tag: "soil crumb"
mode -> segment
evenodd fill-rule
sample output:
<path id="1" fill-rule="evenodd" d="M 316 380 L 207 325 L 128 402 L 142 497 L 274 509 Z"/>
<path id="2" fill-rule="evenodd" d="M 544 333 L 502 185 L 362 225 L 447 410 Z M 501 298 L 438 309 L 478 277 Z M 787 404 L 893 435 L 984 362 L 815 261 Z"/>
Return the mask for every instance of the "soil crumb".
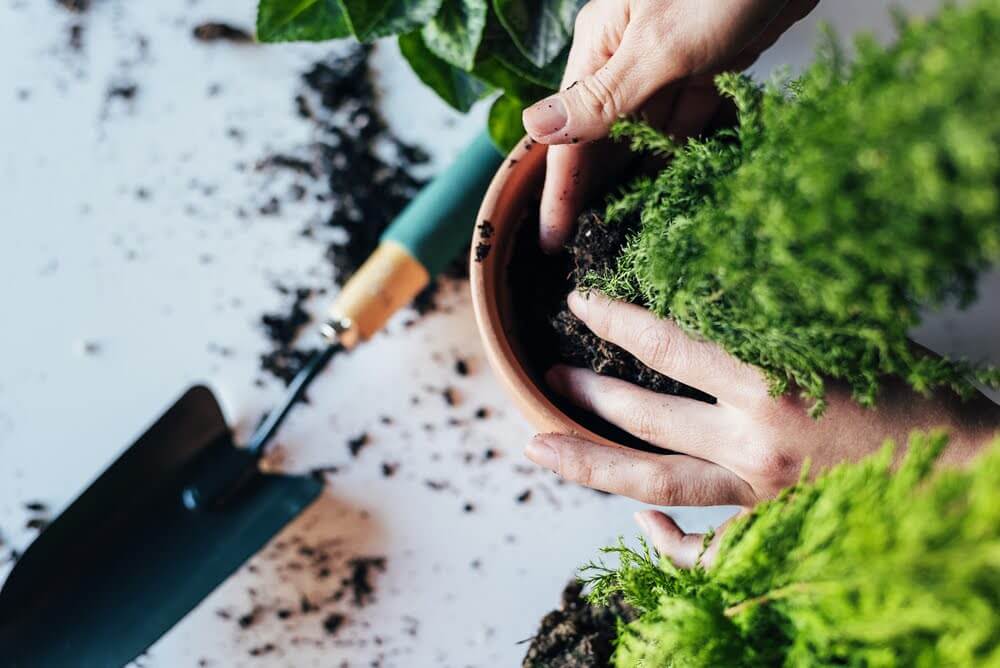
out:
<path id="1" fill-rule="evenodd" d="M 253 37 L 248 31 L 230 24 L 221 22 L 206 22 L 193 27 L 192 34 L 196 40 L 204 42 L 211 42 L 224 41 L 238 43 L 248 43 L 253 42 Z"/>
<path id="2" fill-rule="evenodd" d="M 347 445 L 349 451 L 352 457 L 356 458 L 364 447 L 370 443 L 370 437 L 368 433 L 362 433 L 348 440 Z"/>
<path id="3" fill-rule="evenodd" d="M 631 621 L 635 616 L 634 612 L 621 601 L 614 601 L 608 606 L 595 606 L 589 603 L 582 594 L 582 584 L 573 580 L 563 591 L 561 608 L 547 614 L 542 620 L 538 632 L 532 639 L 522 664 L 522 668 L 607 668 L 611 665 L 618 620 Z"/>
<path id="4" fill-rule="evenodd" d="M 91 0 L 56 0 L 59 5 L 70 11 L 77 13 L 83 13 L 90 9 Z"/>
<path id="5" fill-rule="evenodd" d="M 265 313 L 259 318 L 272 349 L 260 355 L 260 368 L 288 385 L 303 366 L 316 351 L 314 347 L 302 348 L 295 345 L 300 333 L 304 326 L 311 322 L 311 317 L 303 306 L 313 294 L 313 289 L 306 287 L 299 287 L 292 290 L 279 285 L 277 289 L 282 295 L 290 295 L 292 299 L 287 308 L 280 312 Z"/>

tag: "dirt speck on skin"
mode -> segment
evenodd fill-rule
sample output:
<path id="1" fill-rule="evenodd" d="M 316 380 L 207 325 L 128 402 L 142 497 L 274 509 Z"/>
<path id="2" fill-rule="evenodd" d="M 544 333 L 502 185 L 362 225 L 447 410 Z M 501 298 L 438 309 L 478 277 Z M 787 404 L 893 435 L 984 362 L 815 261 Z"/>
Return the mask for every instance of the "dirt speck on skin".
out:
<path id="1" fill-rule="evenodd" d="M 589 603 L 582 594 L 582 585 L 574 580 L 563 590 L 561 607 L 547 614 L 542 620 L 537 634 L 532 638 L 521 668 L 610 668 L 614 649 L 618 620 L 630 621 L 635 618 L 635 612 L 618 599 L 607 606 L 595 606 Z"/>
<path id="2" fill-rule="evenodd" d="M 205 22 L 194 27 L 192 31 L 193 36 L 196 40 L 204 42 L 211 42 L 224 41 L 238 43 L 249 43 L 253 42 L 253 36 L 247 31 L 243 29 L 224 22 Z"/>

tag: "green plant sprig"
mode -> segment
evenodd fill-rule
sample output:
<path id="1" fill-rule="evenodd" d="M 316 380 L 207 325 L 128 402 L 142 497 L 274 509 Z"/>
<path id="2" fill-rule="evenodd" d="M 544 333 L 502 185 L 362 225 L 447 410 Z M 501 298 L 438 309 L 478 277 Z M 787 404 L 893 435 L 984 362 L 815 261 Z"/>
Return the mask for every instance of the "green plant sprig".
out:
<path id="1" fill-rule="evenodd" d="M 567 57 L 576 14 L 586 0 L 363 0 L 259 0 L 256 31 L 261 42 L 316 41 L 352 37 L 363 43 L 396 34 L 401 51 L 418 77 L 451 106 L 464 113 L 479 99 L 498 94 L 489 112 L 489 130 L 496 145 L 506 152 L 523 136 L 521 109 L 558 88 Z"/>
<path id="2" fill-rule="evenodd" d="M 591 564 L 584 568 L 595 602 L 619 592 L 641 615 L 620 630 L 615 659 L 620 668 L 646 666 L 974 666 L 999 666 L 1000 662 L 1000 508 L 995 493 L 1000 487 L 1000 437 L 966 470 L 936 470 L 932 468 L 947 443 L 945 434 L 913 434 L 904 458 L 895 473 L 892 443 L 861 463 L 840 465 L 810 482 L 804 479 L 772 501 L 764 502 L 728 527 L 713 566 L 678 569 L 666 559 L 656 559 L 644 545 L 635 551 L 622 544 L 606 549 L 620 561 L 615 568 Z"/>
<path id="3" fill-rule="evenodd" d="M 1000 0 L 980 0 L 965 8 L 945 7 L 936 18 L 900 24 L 899 40 L 887 48 L 864 36 L 857 40 L 855 62 L 848 64 L 832 38 L 801 77 L 784 85 L 761 86 L 733 73 L 717 77 L 718 88 L 738 104 L 739 126 L 704 139 L 678 144 L 642 124 L 626 121 L 615 127 L 615 136 L 629 140 L 635 150 L 672 154 L 671 163 L 657 176 L 640 180 L 607 207 L 608 221 L 639 216 L 639 231 L 630 239 L 614 273 L 589 278 L 588 284 L 614 296 L 639 301 L 764 371 L 776 396 L 794 387 L 813 402 L 813 415 L 822 414 L 828 379 L 843 381 L 862 405 L 872 406 L 886 377 L 897 377 L 921 393 L 945 387 L 965 396 L 973 391 L 973 380 L 997 387 L 999 369 L 925 355 L 906 337 L 926 310 L 955 300 L 964 305 L 974 298 L 977 277 L 1000 256 L 1000 58 Z"/>

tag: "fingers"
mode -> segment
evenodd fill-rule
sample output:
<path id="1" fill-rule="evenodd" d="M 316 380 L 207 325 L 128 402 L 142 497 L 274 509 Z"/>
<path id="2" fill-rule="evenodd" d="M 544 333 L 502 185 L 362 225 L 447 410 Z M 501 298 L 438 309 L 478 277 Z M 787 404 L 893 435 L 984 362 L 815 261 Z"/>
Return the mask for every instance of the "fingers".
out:
<path id="1" fill-rule="evenodd" d="M 548 144 L 571 144 L 602 139 L 619 116 L 636 112 L 654 92 L 685 74 L 677 59 L 668 57 L 658 35 L 660 20 L 641 19 L 629 16 L 626 2 L 590 2 L 579 14 L 566 71 L 567 84 L 563 90 L 540 101 L 524 111 L 522 120 L 530 136 L 538 142 Z"/>
<path id="2" fill-rule="evenodd" d="M 622 380 L 601 375 L 590 370 L 559 365 L 549 370 L 545 379 L 555 391 L 570 399 L 574 404 L 599 416 L 652 445 L 697 457 L 732 469 L 738 453 L 729 447 L 724 435 L 735 430 L 728 425 L 731 408 L 687 398 L 653 392 Z"/>
<path id="3" fill-rule="evenodd" d="M 540 246 L 545 253 L 558 253 L 566 243 L 575 223 L 575 219 L 583 205 L 594 146 L 588 144 L 575 146 L 553 146 L 548 151 L 544 186 L 541 200 L 539 236 Z"/>
<path id="4" fill-rule="evenodd" d="M 736 359 L 714 344 L 693 339 L 669 319 L 661 319 L 644 307 L 610 299 L 596 292 L 585 294 L 574 292 L 567 298 L 570 309 L 598 336 L 625 349 L 649 367 L 681 382 L 709 393 L 724 402 L 756 401 L 767 396 L 767 385 L 761 373 L 755 368 Z"/>
<path id="5" fill-rule="evenodd" d="M 705 461 L 684 455 L 658 455 L 631 450 L 623 447 L 599 445 L 575 437 L 556 434 L 539 434 L 531 440 L 525 450 L 526 456 L 537 464 L 554 471 L 565 479 L 596 489 L 626 496 L 655 505 L 742 505 L 753 501 L 753 492 L 739 477 L 723 468 Z"/>
<path id="6" fill-rule="evenodd" d="M 635 513 L 634 517 L 637 523 L 649 539 L 654 548 L 663 556 L 667 557 L 676 566 L 682 568 L 693 568 L 699 561 L 699 557 L 702 553 L 704 541 L 704 534 L 687 534 L 678 526 L 672 518 L 662 512 L 654 510 L 643 510 Z"/>

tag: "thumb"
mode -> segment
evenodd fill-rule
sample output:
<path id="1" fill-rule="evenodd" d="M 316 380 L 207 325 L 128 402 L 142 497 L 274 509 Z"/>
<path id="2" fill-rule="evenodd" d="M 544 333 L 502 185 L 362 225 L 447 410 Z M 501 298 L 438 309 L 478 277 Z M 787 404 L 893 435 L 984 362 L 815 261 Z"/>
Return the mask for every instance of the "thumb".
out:
<path id="1" fill-rule="evenodd" d="M 641 58 L 640 39 L 627 32 L 620 46 L 606 63 L 594 72 L 575 81 L 563 90 L 544 99 L 525 109 L 522 118 L 526 131 L 536 142 L 547 144 L 568 144 L 599 139 L 607 135 L 612 124 L 621 116 L 636 112 L 655 91 L 679 76 L 679 72 L 662 62 L 654 66 L 651 58 Z"/>

